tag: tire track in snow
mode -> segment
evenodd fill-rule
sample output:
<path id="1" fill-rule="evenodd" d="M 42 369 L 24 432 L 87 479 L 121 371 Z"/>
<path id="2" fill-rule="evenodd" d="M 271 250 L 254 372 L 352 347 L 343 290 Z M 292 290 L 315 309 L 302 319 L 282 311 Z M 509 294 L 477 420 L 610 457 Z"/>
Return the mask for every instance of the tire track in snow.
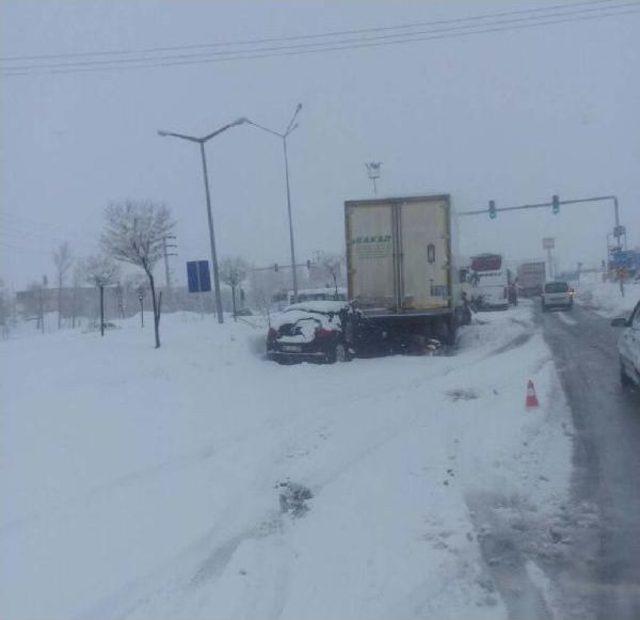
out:
<path id="1" fill-rule="evenodd" d="M 118 618 L 136 617 L 146 610 L 157 607 L 156 601 L 162 600 L 161 610 L 174 609 L 176 615 L 190 608 L 196 617 L 199 606 L 204 604 L 205 590 L 220 579 L 242 545 L 247 542 L 266 538 L 275 534 L 286 536 L 283 515 L 272 511 L 263 514 L 256 524 L 238 528 L 232 526 L 239 516 L 237 510 L 218 520 L 217 525 L 151 575 L 124 586 L 80 617 L 84 620 L 101 617 Z M 386 418 L 364 444 L 353 450 L 310 485 L 316 498 L 322 490 L 388 443 L 411 430 L 421 416 L 421 412 L 410 412 L 403 420 Z M 430 368 L 431 372 L 424 372 L 429 366 L 418 367 L 421 376 L 412 376 L 400 384 L 396 382 L 391 392 L 384 386 L 377 390 L 371 390 L 371 386 L 362 386 L 362 392 L 353 396 L 347 407 L 367 408 L 366 401 L 379 401 L 381 397 L 390 399 L 391 411 L 399 394 L 404 398 L 408 392 L 422 389 L 430 380 L 447 375 L 451 371 L 450 364 L 441 363 Z M 287 452 L 283 448 L 288 444 L 299 444 L 299 429 L 308 428 L 308 417 L 297 420 L 296 427 L 271 449 L 274 454 Z M 286 602 L 287 577 L 288 567 L 284 566 L 279 573 L 279 594 L 273 604 L 274 618 L 280 614 Z M 494 351 L 490 355 L 504 353 L 527 342 L 534 333 L 520 334 Z M 320 408 L 314 407 L 314 415 L 326 426 L 327 413 L 335 412 L 335 401 L 327 398 Z M 470 359 L 456 366 L 456 371 L 473 366 L 485 353 L 470 354 Z M 302 434 L 306 443 L 314 441 L 317 429 Z M 297 451 L 303 458 L 316 451 L 313 448 Z M 291 465 L 276 458 L 275 464 L 286 469 Z M 265 480 L 274 476 L 272 471 L 261 476 Z M 280 560 L 286 564 L 290 560 L 285 555 Z M 345 416 L 345 406 L 340 408 L 340 415 Z M 262 591 L 257 597 L 264 596 Z"/>
<path id="2" fill-rule="evenodd" d="M 516 510 L 521 510 L 515 500 L 488 493 L 469 493 L 466 498 L 470 516 L 476 531 L 481 554 L 513 620 L 553 620 L 554 616 L 544 595 L 532 580 L 527 569 L 528 560 L 522 549 L 522 539 L 527 535 L 524 529 L 512 527 L 497 517 L 496 510 L 508 506 Z"/>

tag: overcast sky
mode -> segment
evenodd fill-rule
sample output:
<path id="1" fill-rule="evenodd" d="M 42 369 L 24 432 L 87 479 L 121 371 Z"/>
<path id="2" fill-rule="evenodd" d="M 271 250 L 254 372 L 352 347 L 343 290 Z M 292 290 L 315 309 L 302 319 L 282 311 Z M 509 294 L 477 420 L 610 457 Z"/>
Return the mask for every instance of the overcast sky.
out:
<path id="1" fill-rule="evenodd" d="M 1 77 L 1 278 L 19 288 L 46 273 L 52 276 L 51 249 L 66 239 L 79 257 L 96 250 L 104 205 L 124 198 L 165 201 L 177 220 L 178 257 L 172 259 L 173 272 L 184 281 L 184 260 L 209 258 L 198 145 L 156 136 L 158 128 L 203 135 L 240 116 L 283 130 L 298 102 L 303 104 L 298 128 L 289 139 L 292 200 L 298 257 L 305 261 L 315 249 L 344 252 L 343 201 L 372 195 L 364 161 L 383 161 L 380 194 L 450 193 L 457 210 L 485 207 L 490 198 L 502 206 L 549 200 L 553 192 L 566 199 L 617 193 L 631 244 L 640 244 L 640 13 L 601 19 L 372 48 L 230 62 L 127 70 Z M 564 3 L 487 1 L 291 2 L 134 2 L 2 1 L 2 57 L 172 46 L 308 34 L 430 21 Z M 240 254 L 260 265 L 288 260 L 288 240 L 281 143 L 269 135 L 245 126 L 232 130 L 207 145 L 219 254 Z M 466 219 L 460 229 L 463 254 L 497 250 L 513 260 L 541 256 L 541 237 L 556 236 L 559 258 L 566 267 L 579 260 L 596 263 L 605 257 L 605 235 L 613 225 L 612 208 L 606 204 L 564 207 L 558 217 L 543 211 Z"/>

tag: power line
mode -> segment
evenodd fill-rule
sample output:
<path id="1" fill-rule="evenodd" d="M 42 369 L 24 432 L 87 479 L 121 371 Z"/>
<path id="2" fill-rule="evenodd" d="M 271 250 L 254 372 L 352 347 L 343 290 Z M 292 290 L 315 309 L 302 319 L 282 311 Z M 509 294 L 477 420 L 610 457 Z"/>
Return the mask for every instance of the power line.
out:
<path id="1" fill-rule="evenodd" d="M 556 13 L 554 19 L 547 19 L 543 16 L 497 21 L 485 24 L 480 27 L 474 25 L 424 32 L 418 32 L 400 35 L 384 35 L 362 39 L 325 43 L 317 43 L 250 50 L 243 52 L 213 52 L 206 54 L 188 55 L 183 60 L 178 56 L 172 56 L 161 59 L 124 59 L 109 61 L 90 61 L 49 65 L 29 65 L 4 69 L 6 76 L 28 75 L 35 73 L 53 74 L 121 70 L 203 64 L 299 55 L 368 48 L 461 37 L 471 35 L 524 29 L 542 26 L 599 19 L 607 17 L 640 13 L 640 5 L 637 1 L 625 4 L 604 7 L 596 14 L 592 15 L 577 11 L 562 14 Z M 525 20 L 529 22 L 513 24 Z M 395 40 L 381 40 L 391 38 Z M 557 19 L 560 14 L 563 18 Z M 495 26 L 490 28 L 484 26 Z"/>
<path id="2" fill-rule="evenodd" d="M 349 49 L 345 46 L 352 44 L 368 44 L 393 39 L 400 39 L 399 42 L 414 40 L 416 36 L 451 32 L 466 31 L 471 28 L 482 27 L 489 25 L 498 26 L 514 24 L 522 22 L 538 22 L 542 19 L 548 18 L 581 16 L 595 11 L 599 13 L 593 17 L 601 17 L 613 14 L 613 10 L 634 6 L 638 6 L 637 1 L 611 6 L 573 10 L 562 12 L 549 12 L 544 15 L 530 15 L 522 17 L 489 21 L 479 26 L 473 23 L 466 25 L 404 33 L 386 34 L 363 38 L 350 38 L 339 40 L 266 47 L 260 47 L 248 50 L 216 51 L 187 54 L 175 54 L 163 56 L 125 58 L 109 60 L 92 60 L 47 64 L 38 63 L 8 67 L 5 71 L 14 72 L 47 69 L 73 69 L 83 67 L 104 67 L 108 68 L 151 63 L 175 64 L 184 64 L 189 60 L 222 58 L 227 59 L 243 58 L 248 54 L 258 54 L 283 51 L 292 52 L 299 50 L 330 50 L 332 46 L 339 45 L 341 49 Z M 474 18 L 460 18 L 456 20 L 448 20 L 449 23 L 469 20 Z"/>
<path id="3" fill-rule="evenodd" d="M 542 12 L 549 13 L 559 9 L 570 9 L 582 6 L 590 6 L 610 3 L 616 0 L 589 0 L 589 1 L 565 3 L 535 8 L 480 14 L 465 17 L 401 24 L 395 25 L 336 31 L 329 31 L 322 33 L 226 41 L 212 43 L 190 44 L 171 46 L 162 46 L 116 50 L 89 51 L 0 57 L 0 62 L 13 61 L 38 60 L 98 56 L 115 56 L 201 49 L 220 47 L 229 47 L 291 41 L 305 40 L 358 34 L 362 34 L 404 29 L 409 29 L 495 18 L 508 16 Z M 589 10 L 600 10 L 596 8 Z"/>

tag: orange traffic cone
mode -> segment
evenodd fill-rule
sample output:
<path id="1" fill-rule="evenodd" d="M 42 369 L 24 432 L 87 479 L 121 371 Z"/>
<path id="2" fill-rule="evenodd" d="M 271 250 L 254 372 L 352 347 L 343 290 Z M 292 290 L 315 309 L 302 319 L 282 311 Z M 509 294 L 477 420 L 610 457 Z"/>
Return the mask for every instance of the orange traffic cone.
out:
<path id="1" fill-rule="evenodd" d="M 526 408 L 535 408 L 539 407 L 539 402 L 537 398 L 533 382 L 532 380 L 529 380 L 527 385 L 526 404 Z"/>

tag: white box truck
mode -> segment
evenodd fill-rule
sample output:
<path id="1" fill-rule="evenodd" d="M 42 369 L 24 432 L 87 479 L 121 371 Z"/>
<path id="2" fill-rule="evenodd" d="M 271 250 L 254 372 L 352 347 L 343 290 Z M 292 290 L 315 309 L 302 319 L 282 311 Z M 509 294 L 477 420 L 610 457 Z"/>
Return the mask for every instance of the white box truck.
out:
<path id="1" fill-rule="evenodd" d="M 433 195 L 345 201 L 346 256 L 349 299 L 365 318 L 381 327 L 381 333 L 390 334 L 397 339 L 410 338 L 432 338 L 449 343 L 454 341 L 457 327 L 470 321 L 470 313 L 462 298 L 459 276 L 455 263 L 455 239 L 450 197 L 446 195 Z"/>
<path id="2" fill-rule="evenodd" d="M 546 263 L 542 261 L 524 263 L 518 266 L 517 272 L 518 280 L 518 286 L 520 293 L 523 297 L 532 297 L 542 294 L 544 285 L 546 280 Z"/>

